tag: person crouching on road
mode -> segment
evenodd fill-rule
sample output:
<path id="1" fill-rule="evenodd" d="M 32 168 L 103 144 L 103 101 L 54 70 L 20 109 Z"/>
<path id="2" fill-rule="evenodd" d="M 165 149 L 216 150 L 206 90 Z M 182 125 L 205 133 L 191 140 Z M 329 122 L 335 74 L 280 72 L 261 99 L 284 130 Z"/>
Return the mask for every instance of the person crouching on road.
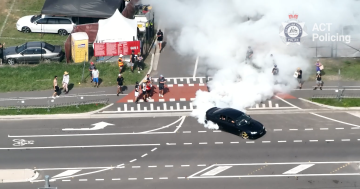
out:
<path id="1" fill-rule="evenodd" d="M 317 85 L 314 89 L 315 91 L 317 88 L 317 87 L 321 88 L 319 89 L 322 90 L 322 86 L 323 82 L 322 84 L 321 72 L 319 71 L 317 71 L 316 78 L 316 85 Z"/>
<path id="2" fill-rule="evenodd" d="M 118 87 L 117 91 L 117 95 L 118 97 L 120 93 L 123 94 L 122 89 L 123 85 L 123 81 L 124 79 L 121 74 L 119 74 L 117 80 L 117 85 L 118 83 L 117 89 Z"/>
<path id="3" fill-rule="evenodd" d="M 137 103 L 138 101 L 139 94 L 140 88 L 139 83 L 140 82 L 136 81 L 135 90 L 135 98 L 134 102 Z"/>
<path id="4" fill-rule="evenodd" d="M 144 80 L 141 87 L 142 91 L 143 98 L 144 102 L 148 102 L 146 101 L 147 97 L 147 93 L 146 90 L 147 82 L 148 81 Z"/>
<path id="5" fill-rule="evenodd" d="M 63 82 L 62 80 L 63 87 L 65 94 L 68 94 L 69 90 L 68 91 L 69 77 L 69 73 L 66 71 L 65 70 L 63 77 Z"/>
<path id="6" fill-rule="evenodd" d="M 123 73 L 122 72 L 122 71 L 124 64 L 122 59 L 123 55 L 121 53 L 119 56 L 118 62 L 119 70 L 119 74 Z"/>

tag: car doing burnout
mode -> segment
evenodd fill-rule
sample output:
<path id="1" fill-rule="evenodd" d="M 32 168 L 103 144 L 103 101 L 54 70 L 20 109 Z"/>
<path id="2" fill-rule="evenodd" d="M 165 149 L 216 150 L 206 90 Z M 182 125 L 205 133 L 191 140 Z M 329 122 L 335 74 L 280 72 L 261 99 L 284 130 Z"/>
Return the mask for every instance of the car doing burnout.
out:
<path id="1" fill-rule="evenodd" d="M 248 115 L 238 110 L 237 110 L 230 108 L 222 108 L 213 107 L 206 112 L 206 118 L 205 122 L 207 125 L 208 121 L 210 121 L 219 126 L 219 129 L 227 129 L 234 130 L 238 132 L 239 136 L 245 139 L 253 138 L 257 138 L 263 136 L 266 132 L 266 130 L 264 126 L 259 122 L 253 119 Z"/>
<path id="2" fill-rule="evenodd" d="M 4 50 L 4 54 L 5 62 L 9 64 L 9 65 L 13 65 L 16 63 L 24 62 L 25 63 L 37 63 L 41 61 L 49 62 L 52 61 L 59 61 L 63 58 L 63 54 L 60 46 L 54 46 L 45 42 L 28 42 L 21 45 L 14 47 L 9 47 L 5 49 Z"/>

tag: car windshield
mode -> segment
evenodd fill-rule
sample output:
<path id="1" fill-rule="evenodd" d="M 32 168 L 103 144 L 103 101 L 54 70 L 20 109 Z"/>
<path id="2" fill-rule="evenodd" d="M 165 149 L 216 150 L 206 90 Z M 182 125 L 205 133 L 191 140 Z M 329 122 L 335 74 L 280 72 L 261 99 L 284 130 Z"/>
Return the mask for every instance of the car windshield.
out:
<path id="1" fill-rule="evenodd" d="M 26 49 L 26 42 L 25 44 L 17 46 L 15 49 L 17 53 L 19 53 Z"/>
<path id="2" fill-rule="evenodd" d="M 248 115 L 244 114 L 243 115 L 237 118 L 235 123 L 236 123 L 237 126 L 241 126 L 248 125 L 251 123 L 251 119 Z"/>
<path id="3" fill-rule="evenodd" d="M 45 43 L 45 47 L 43 47 L 52 52 L 56 49 L 55 48 L 54 46 L 47 43 Z"/>
<path id="4" fill-rule="evenodd" d="M 36 21 L 41 18 L 41 14 L 39 15 L 34 15 L 31 19 L 31 21 L 32 23 Z"/>

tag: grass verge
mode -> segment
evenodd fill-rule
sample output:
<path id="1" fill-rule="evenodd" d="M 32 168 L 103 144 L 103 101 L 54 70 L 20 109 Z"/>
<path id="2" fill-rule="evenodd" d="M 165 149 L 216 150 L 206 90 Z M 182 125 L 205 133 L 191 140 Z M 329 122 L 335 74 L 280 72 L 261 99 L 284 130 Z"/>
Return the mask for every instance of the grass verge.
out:
<path id="1" fill-rule="evenodd" d="M 340 101 L 339 101 L 336 99 L 312 99 L 313 102 L 315 102 L 327 105 L 339 107 L 360 107 L 360 99 L 343 99 Z"/>
<path id="2" fill-rule="evenodd" d="M 105 104 L 91 104 L 87 105 L 82 105 L 78 106 L 78 108 L 75 106 L 63 107 L 51 108 L 49 112 L 47 109 L 22 109 L 18 112 L 17 110 L 0 110 L 0 115 L 28 115 L 57 114 L 67 114 L 80 113 L 84 113 L 93 111 L 97 110 L 106 106 Z"/>

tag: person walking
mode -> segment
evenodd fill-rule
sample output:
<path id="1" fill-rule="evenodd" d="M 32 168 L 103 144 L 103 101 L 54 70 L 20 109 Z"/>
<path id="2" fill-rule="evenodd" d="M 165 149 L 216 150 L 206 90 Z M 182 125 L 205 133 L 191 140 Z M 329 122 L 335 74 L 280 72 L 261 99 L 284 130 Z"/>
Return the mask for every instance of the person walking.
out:
<path id="1" fill-rule="evenodd" d="M 119 56 L 118 62 L 119 70 L 119 74 L 123 73 L 122 72 L 122 71 L 124 64 L 122 59 L 123 55 L 121 53 Z"/>
<path id="2" fill-rule="evenodd" d="M 140 82 L 136 81 L 135 90 L 135 97 L 134 102 L 137 103 L 138 101 L 139 94 L 140 88 L 139 83 Z"/>
<path id="3" fill-rule="evenodd" d="M 53 82 L 53 86 L 54 92 L 52 96 L 53 99 L 55 99 L 55 97 L 60 97 L 58 96 L 59 88 L 57 82 L 57 76 L 55 76 Z"/>
<path id="4" fill-rule="evenodd" d="M 65 94 L 68 94 L 69 90 L 68 91 L 69 77 L 69 73 L 66 71 L 65 70 L 63 77 L 63 82 L 62 80 L 63 87 L 63 91 L 64 89 Z"/>
<path id="5" fill-rule="evenodd" d="M 95 66 L 94 69 L 92 72 L 93 80 L 95 83 L 94 87 L 97 87 L 98 89 L 99 85 L 99 71 Z"/>
<path id="6" fill-rule="evenodd" d="M 148 100 L 152 98 L 150 96 L 151 92 L 151 86 L 150 81 L 147 80 L 146 87 L 146 99 Z"/>
<path id="7" fill-rule="evenodd" d="M 248 62 L 251 63 L 251 59 L 253 55 L 253 49 L 252 51 L 251 46 L 248 46 L 248 50 L 247 50 L 245 63 L 247 64 Z"/>
<path id="8" fill-rule="evenodd" d="M 302 89 L 303 82 L 302 79 L 302 70 L 299 68 L 297 68 L 297 80 L 299 85 L 299 89 Z"/>
<path id="9" fill-rule="evenodd" d="M 153 94 L 153 89 L 152 91 L 153 87 L 153 83 L 152 78 L 149 73 L 148 75 L 147 73 L 146 78 L 146 79 L 150 86 L 150 93 L 148 97 L 150 100 Z"/>
<path id="10" fill-rule="evenodd" d="M 321 70 L 322 65 L 319 60 L 318 58 L 317 61 L 315 64 L 316 68 L 316 72 L 320 71 L 321 73 L 322 68 Z"/>
<path id="11" fill-rule="evenodd" d="M 147 100 L 147 94 L 146 90 L 147 82 L 145 79 L 142 84 L 142 88 L 141 86 L 143 98 L 144 102 L 147 102 L 146 98 Z"/>
<path id="12" fill-rule="evenodd" d="M 136 64 L 138 65 L 136 65 L 138 69 L 138 72 L 139 74 L 142 69 L 142 64 L 143 56 L 142 58 L 140 51 L 137 56 Z"/>
<path id="13" fill-rule="evenodd" d="M 159 31 L 157 33 L 157 41 L 159 45 L 159 52 L 161 52 L 162 48 L 163 37 L 163 33 L 160 28 Z"/>
<path id="14" fill-rule="evenodd" d="M 317 86 L 312 90 L 316 90 L 318 86 L 320 89 L 321 90 L 322 90 L 322 86 L 323 82 L 322 84 L 321 72 L 319 71 L 317 71 L 316 78 L 316 84 Z"/>
<path id="15" fill-rule="evenodd" d="M 92 71 L 94 70 L 95 66 L 93 62 L 90 63 L 89 72 L 90 70 L 91 83 L 93 82 L 93 76 Z"/>
<path id="16" fill-rule="evenodd" d="M 123 84 L 124 79 L 121 74 L 118 74 L 117 83 L 118 84 L 117 89 L 118 87 L 117 91 L 117 95 L 118 97 L 120 93 L 123 94 L 122 90 Z"/>
<path id="17" fill-rule="evenodd" d="M 159 97 L 165 97 L 163 96 L 164 92 L 164 89 L 166 81 L 166 80 L 163 75 L 160 75 L 159 82 Z"/>
<path id="18" fill-rule="evenodd" d="M 272 68 L 272 72 L 274 76 L 278 75 L 279 71 L 279 69 L 278 69 L 276 64 L 275 63 L 273 70 Z"/>
<path id="19" fill-rule="evenodd" d="M 134 50 L 132 50 L 132 53 L 130 57 L 130 60 L 131 72 L 134 72 L 133 68 L 136 60 L 136 56 L 134 52 Z"/>

